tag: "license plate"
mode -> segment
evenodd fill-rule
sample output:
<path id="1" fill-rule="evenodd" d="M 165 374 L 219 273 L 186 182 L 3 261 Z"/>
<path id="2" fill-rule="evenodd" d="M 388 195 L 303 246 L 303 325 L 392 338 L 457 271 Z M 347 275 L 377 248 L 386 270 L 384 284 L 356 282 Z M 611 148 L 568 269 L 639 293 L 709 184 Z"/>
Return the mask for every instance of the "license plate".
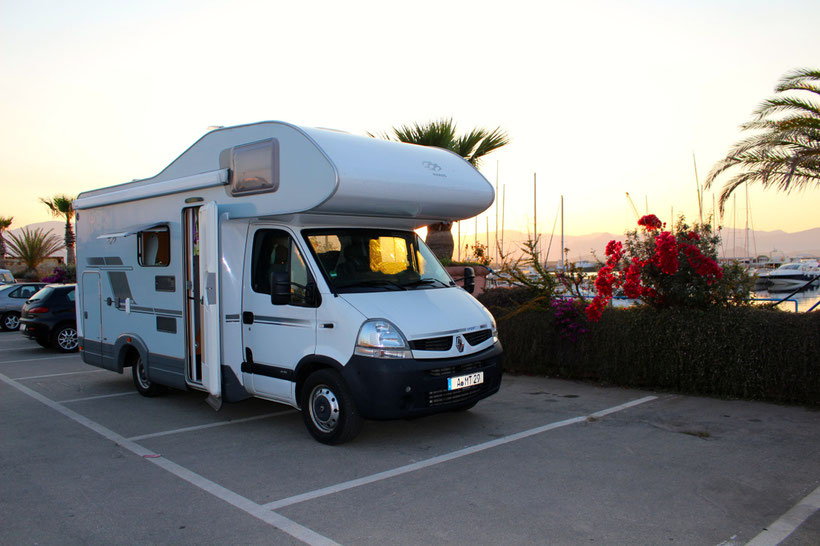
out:
<path id="1" fill-rule="evenodd" d="M 448 378 L 448 390 L 450 391 L 465 388 L 483 383 L 483 371 L 456 377 Z"/>

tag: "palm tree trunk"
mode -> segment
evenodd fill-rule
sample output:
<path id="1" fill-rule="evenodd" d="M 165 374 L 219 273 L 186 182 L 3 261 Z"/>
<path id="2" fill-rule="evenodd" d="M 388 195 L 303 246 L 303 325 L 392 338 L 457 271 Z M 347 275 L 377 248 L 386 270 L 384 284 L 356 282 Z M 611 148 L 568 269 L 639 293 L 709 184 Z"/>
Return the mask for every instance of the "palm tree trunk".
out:
<path id="1" fill-rule="evenodd" d="M 432 224 L 428 226 L 428 232 L 425 241 L 435 255 L 440 260 L 444 260 L 451 261 L 454 249 L 454 241 L 451 230 L 452 226 L 452 222 L 444 222 Z"/>
<path id="2" fill-rule="evenodd" d="M 5 261 L 6 246 L 2 231 L 0 229 L 0 268 L 6 268 Z"/>
<path id="3" fill-rule="evenodd" d="M 66 258 L 66 265 L 75 265 L 75 252 L 74 248 L 75 244 L 75 237 L 69 216 L 66 216 L 65 238 Z"/>

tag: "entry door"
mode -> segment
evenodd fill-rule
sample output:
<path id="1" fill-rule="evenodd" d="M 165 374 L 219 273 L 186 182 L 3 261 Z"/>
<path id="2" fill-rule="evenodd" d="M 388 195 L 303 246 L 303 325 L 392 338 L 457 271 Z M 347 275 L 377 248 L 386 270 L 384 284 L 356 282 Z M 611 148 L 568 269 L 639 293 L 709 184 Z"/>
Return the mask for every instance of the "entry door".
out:
<path id="1" fill-rule="evenodd" d="M 289 233 L 283 230 L 260 227 L 253 228 L 246 253 L 245 278 L 243 284 L 243 345 L 245 349 L 245 362 L 243 369 L 255 393 L 280 401 L 292 401 L 294 394 L 294 369 L 302 357 L 315 353 L 316 337 L 316 313 L 315 302 L 308 300 L 306 287 L 313 285 L 313 278 L 297 245 Z M 290 273 L 291 283 L 291 294 L 290 303 L 285 305 L 272 305 L 271 300 L 271 272 L 286 271 Z"/>
<path id="2" fill-rule="evenodd" d="M 100 366 L 102 362 L 102 314 L 101 287 L 100 274 L 96 272 L 84 272 L 82 276 L 82 289 L 81 314 L 83 337 L 82 345 L 87 363 Z"/>
<path id="3" fill-rule="evenodd" d="M 199 211 L 199 249 L 200 261 L 199 265 L 200 299 L 202 362 L 201 360 L 203 386 L 215 397 L 221 397 L 221 344 L 219 288 L 219 224 L 218 207 L 214 201 L 202 206 Z"/>

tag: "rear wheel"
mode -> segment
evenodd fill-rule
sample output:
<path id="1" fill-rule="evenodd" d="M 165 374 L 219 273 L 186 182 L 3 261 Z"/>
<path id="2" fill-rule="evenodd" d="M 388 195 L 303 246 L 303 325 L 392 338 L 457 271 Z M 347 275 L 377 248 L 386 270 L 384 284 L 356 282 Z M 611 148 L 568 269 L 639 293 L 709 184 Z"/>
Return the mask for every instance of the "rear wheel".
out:
<path id="1" fill-rule="evenodd" d="M 18 329 L 20 324 L 20 314 L 14 311 L 5 313 L 0 321 L 0 327 L 4 330 L 14 331 Z"/>
<path id="2" fill-rule="evenodd" d="M 64 325 L 57 329 L 53 336 L 53 343 L 55 348 L 60 352 L 73 352 L 78 350 L 79 341 L 76 327 L 72 325 Z"/>
<path id="3" fill-rule="evenodd" d="M 158 396 L 164 392 L 164 387 L 151 381 L 148 377 L 147 372 L 142 357 L 138 355 L 133 362 L 132 367 L 132 377 L 137 390 L 142 396 L 151 397 Z"/>
<path id="4" fill-rule="evenodd" d="M 361 430 L 363 420 L 344 381 L 336 371 L 328 369 L 324 369 L 315 372 L 309 376 L 303 388 L 300 403 L 304 422 L 311 435 L 321 443 L 332 445 L 339 444 L 352 440 Z"/>

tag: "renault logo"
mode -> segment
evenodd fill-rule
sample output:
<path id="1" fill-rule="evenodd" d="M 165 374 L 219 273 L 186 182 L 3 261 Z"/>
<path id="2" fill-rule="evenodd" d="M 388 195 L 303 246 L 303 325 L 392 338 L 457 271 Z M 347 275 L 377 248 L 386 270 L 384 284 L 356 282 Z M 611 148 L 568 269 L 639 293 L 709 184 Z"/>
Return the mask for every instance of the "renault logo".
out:
<path id="1" fill-rule="evenodd" d="M 457 336 L 456 339 L 456 347 L 459 353 L 463 352 L 464 348 L 464 342 L 461 336 Z"/>

